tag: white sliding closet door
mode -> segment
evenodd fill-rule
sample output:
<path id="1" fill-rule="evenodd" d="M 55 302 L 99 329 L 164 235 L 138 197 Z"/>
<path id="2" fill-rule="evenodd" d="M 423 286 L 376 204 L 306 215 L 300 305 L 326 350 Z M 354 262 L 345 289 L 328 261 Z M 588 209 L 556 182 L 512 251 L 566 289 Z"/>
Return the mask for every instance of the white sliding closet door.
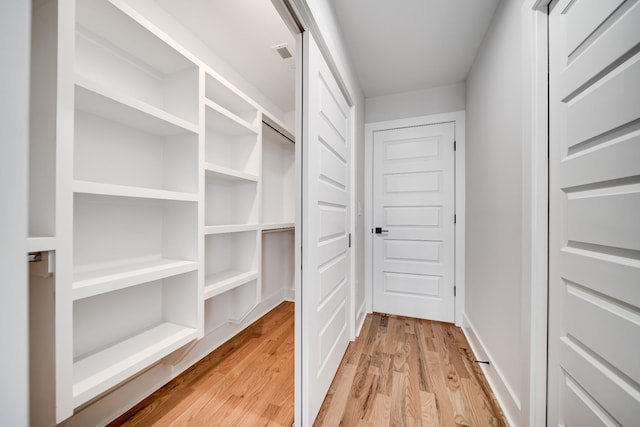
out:
<path id="1" fill-rule="evenodd" d="M 304 79 L 302 178 L 303 193 L 302 211 L 302 271 L 301 294 L 302 323 L 301 327 L 302 349 L 302 385 L 301 389 L 302 409 L 302 420 L 296 420 L 297 425 L 311 426 L 318 412 L 343 356 L 349 341 L 350 257 L 349 241 L 350 225 L 350 185 L 349 181 L 350 125 L 348 104 L 317 46 L 309 34 L 305 33 L 303 38 L 305 54 Z"/>
<path id="2" fill-rule="evenodd" d="M 560 0 L 552 4 L 549 19 L 550 74 L 550 242 L 548 426 L 638 426 L 640 417 L 640 240 L 640 0 Z"/>

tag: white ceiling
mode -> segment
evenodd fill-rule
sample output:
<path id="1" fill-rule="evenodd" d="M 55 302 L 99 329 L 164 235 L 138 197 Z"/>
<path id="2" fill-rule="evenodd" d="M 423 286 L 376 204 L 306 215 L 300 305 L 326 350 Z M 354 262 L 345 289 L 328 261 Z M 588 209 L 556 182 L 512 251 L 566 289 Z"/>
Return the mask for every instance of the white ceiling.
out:
<path id="1" fill-rule="evenodd" d="M 499 0 L 330 0 L 366 98 L 458 83 L 465 80 Z M 173 0 L 154 0 L 210 47 L 212 51 L 284 112 L 294 111 L 295 101 L 295 82 L 294 59 L 283 61 L 271 47 L 287 42 L 290 52 L 295 55 L 295 39 L 269 0 L 189 0 L 188 4 Z"/>
<path id="2" fill-rule="evenodd" d="M 284 112 L 294 111 L 295 105 L 295 71 L 292 67 L 295 59 L 282 60 L 272 47 L 286 42 L 290 51 L 295 56 L 295 39 L 276 11 L 270 0 L 190 0 L 186 2 L 171 0 L 155 0 L 158 4 L 189 29 L 201 40 L 208 45 L 215 54 L 237 72 Z"/>
<path id="3" fill-rule="evenodd" d="M 366 97 L 372 97 L 458 83 L 465 80 L 499 0 L 331 0 L 345 42 Z"/>

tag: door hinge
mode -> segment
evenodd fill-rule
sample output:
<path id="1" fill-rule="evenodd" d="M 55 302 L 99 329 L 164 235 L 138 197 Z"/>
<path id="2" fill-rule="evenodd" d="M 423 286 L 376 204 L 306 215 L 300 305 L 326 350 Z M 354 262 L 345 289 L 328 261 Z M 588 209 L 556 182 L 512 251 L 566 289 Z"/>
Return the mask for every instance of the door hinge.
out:
<path id="1" fill-rule="evenodd" d="M 351 248 L 352 244 L 352 235 L 353 234 L 349 233 L 348 238 L 348 244 L 349 246 L 347 247 Z"/>
<path id="2" fill-rule="evenodd" d="M 454 298 L 457 294 L 457 292 L 455 284 L 453 288 L 454 292 Z"/>
<path id="3" fill-rule="evenodd" d="M 453 149 L 455 152 L 457 149 L 457 141 L 454 140 Z"/>
<path id="4" fill-rule="evenodd" d="M 457 222 L 457 216 L 458 215 L 454 214 L 454 224 L 458 223 Z"/>

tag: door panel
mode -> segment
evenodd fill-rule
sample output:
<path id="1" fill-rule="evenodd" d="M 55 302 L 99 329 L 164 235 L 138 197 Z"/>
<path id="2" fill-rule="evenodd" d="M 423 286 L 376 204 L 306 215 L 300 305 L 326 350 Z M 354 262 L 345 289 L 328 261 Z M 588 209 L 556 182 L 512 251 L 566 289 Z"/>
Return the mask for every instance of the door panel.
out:
<path id="1" fill-rule="evenodd" d="M 349 173 L 350 162 L 349 117 L 349 107 L 332 74 L 313 39 L 308 33 L 303 33 L 303 40 L 305 53 L 304 100 L 303 112 L 304 128 L 302 152 L 303 174 L 302 243 L 302 267 L 301 304 L 302 308 L 301 343 L 301 379 L 302 419 L 299 424 L 311 427 L 344 354 L 349 341 L 350 256 L 349 241 L 350 214 Z"/>
<path id="2" fill-rule="evenodd" d="M 374 236 L 374 311 L 451 322 L 454 318 L 454 156 L 453 148 L 454 123 L 446 123 L 380 131 L 374 133 L 374 226 L 388 231 Z"/>
<path id="3" fill-rule="evenodd" d="M 385 292 L 388 293 L 405 294 L 423 296 L 438 297 L 440 290 L 441 277 L 430 276 L 426 276 L 415 274 L 393 273 L 383 273 L 384 275 Z"/>
<path id="4" fill-rule="evenodd" d="M 636 0 L 619 1 L 561 0 L 552 5 L 549 16 L 550 76 L 550 208 L 548 425 L 636 425 L 640 415 L 640 365 L 637 358 L 640 353 L 640 220 L 640 30 L 640 3 Z"/>
<path id="5" fill-rule="evenodd" d="M 567 32 L 566 30 L 567 39 L 565 55 L 570 56 L 594 30 L 601 23 L 622 4 L 624 0 L 581 0 L 572 9 L 571 13 L 567 15 L 566 20 Z"/>
<path id="6" fill-rule="evenodd" d="M 561 75 L 556 77 L 563 93 L 572 94 L 600 73 L 603 69 L 612 67 L 618 61 L 634 50 L 635 42 L 634 35 L 637 35 L 637 24 L 640 19 L 640 9 L 636 6 L 634 1 L 626 1 L 617 8 L 612 16 L 604 21 L 600 20 L 601 24 L 593 35 L 584 39 L 579 55 L 571 55 L 571 66 L 564 69 Z M 599 3 L 611 3 L 598 0 L 592 0 Z M 582 1 L 575 4 L 578 6 L 583 5 Z"/>

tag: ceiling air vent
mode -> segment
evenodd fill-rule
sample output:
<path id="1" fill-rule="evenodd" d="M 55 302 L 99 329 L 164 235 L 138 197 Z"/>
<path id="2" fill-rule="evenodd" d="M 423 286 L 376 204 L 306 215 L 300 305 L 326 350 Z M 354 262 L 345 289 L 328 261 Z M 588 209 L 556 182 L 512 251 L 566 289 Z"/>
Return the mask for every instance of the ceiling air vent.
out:
<path id="1" fill-rule="evenodd" d="M 278 54 L 283 60 L 289 59 L 293 57 L 292 53 L 289 50 L 286 43 L 284 44 L 277 45 L 272 47 Z"/>

